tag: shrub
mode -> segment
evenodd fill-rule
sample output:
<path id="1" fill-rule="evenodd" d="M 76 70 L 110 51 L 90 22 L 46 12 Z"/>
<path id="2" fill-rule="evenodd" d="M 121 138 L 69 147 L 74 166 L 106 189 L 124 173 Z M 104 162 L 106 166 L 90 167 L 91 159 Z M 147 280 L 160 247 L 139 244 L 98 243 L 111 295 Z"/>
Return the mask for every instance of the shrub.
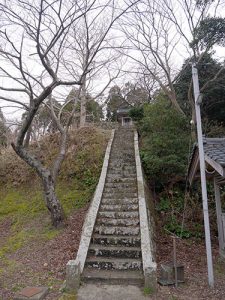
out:
<path id="1" fill-rule="evenodd" d="M 138 126 L 141 137 L 141 156 L 145 173 L 151 181 L 157 182 L 163 186 L 168 185 L 172 182 L 176 182 L 182 178 L 184 178 L 187 166 L 189 137 L 188 122 L 186 118 L 179 113 L 171 106 L 167 100 L 162 99 L 152 104 L 148 104 L 144 106 L 143 118 L 138 122 Z"/>

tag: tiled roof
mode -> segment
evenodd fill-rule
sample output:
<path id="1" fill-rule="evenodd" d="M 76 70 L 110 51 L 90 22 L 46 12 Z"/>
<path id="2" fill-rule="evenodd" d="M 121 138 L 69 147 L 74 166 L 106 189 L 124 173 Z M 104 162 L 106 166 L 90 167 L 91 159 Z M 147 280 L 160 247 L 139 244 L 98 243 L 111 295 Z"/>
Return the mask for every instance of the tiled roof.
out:
<path id="1" fill-rule="evenodd" d="M 117 108 L 117 113 L 129 113 L 130 109 L 131 108 L 119 108 L 118 110 Z"/>
<path id="2" fill-rule="evenodd" d="M 205 155 L 206 155 L 219 164 L 224 167 L 225 167 L 225 138 L 204 138 L 203 143 L 204 141 L 204 149 Z"/>
<path id="3" fill-rule="evenodd" d="M 204 136 L 203 141 L 204 147 L 205 161 L 223 177 L 225 178 L 225 138 L 205 138 Z M 187 177 L 190 183 L 193 181 L 199 168 L 199 161 L 198 146 L 195 142 L 190 159 L 189 164 L 187 175 Z"/>

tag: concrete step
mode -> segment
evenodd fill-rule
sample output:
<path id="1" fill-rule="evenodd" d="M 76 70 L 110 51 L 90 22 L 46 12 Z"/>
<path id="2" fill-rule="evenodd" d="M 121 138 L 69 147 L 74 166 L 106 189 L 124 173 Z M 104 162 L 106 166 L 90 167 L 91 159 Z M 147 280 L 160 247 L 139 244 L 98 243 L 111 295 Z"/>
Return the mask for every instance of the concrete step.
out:
<path id="1" fill-rule="evenodd" d="M 118 245 L 128 247 L 140 247 L 141 245 L 141 237 L 139 236 L 112 236 L 95 234 L 92 237 L 92 243 L 103 245 Z"/>
<path id="2" fill-rule="evenodd" d="M 108 218 L 138 218 L 139 216 L 139 212 L 137 211 L 118 211 L 120 212 L 116 211 L 99 211 L 98 215 L 99 217 Z"/>
<path id="3" fill-rule="evenodd" d="M 91 244 L 88 251 L 88 254 L 91 258 L 92 256 L 101 257 L 121 258 L 141 258 L 141 248 L 139 247 L 126 247 L 111 245 L 107 245 Z"/>
<path id="4" fill-rule="evenodd" d="M 128 145 L 134 144 L 134 140 L 133 135 L 124 136 L 123 134 L 120 136 L 114 136 L 114 141 L 113 146 L 118 145 L 123 147 L 127 147 L 125 146 Z M 133 148 L 128 148 L 131 149 Z"/>
<path id="5" fill-rule="evenodd" d="M 122 178 L 127 177 L 132 178 L 136 178 L 136 170 L 132 171 L 128 170 L 124 170 L 121 168 L 122 169 L 109 168 L 107 174 L 107 178 L 108 176 L 109 175 L 113 177 L 117 177 Z"/>
<path id="6" fill-rule="evenodd" d="M 111 156 L 109 161 L 111 162 L 114 161 L 122 161 L 126 160 L 133 161 L 135 157 L 135 153 L 134 148 L 132 145 L 132 149 L 128 150 L 125 151 L 127 152 L 124 152 L 114 151 L 113 156 Z"/>
<path id="7" fill-rule="evenodd" d="M 120 133 L 120 135 L 119 136 L 115 135 L 114 138 L 114 143 L 112 144 L 116 145 L 114 144 L 118 145 L 118 144 L 122 146 L 126 146 L 127 145 L 132 144 L 134 143 L 133 134 L 126 134 Z M 123 142 L 126 141 L 126 143 Z"/>
<path id="8" fill-rule="evenodd" d="M 112 167 L 116 167 L 120 168 L 124 166 L 136 167 L 135 166 L 135 158 L 133 157 L 129 159 L 120 159 L 113 157 L 112 158 L 109 162 L 109 166 Z"/>
<path id="9" fill-rule="evenodd" d="M 118 212 L 127 211 L 137 211 L 138 209 L 138 205 L 136 204 L 128 204 L 112 205 L 102 204 L 100 207 L 100 211 L 120 211 Z"/>
<path id="10" fill-rule="evenodd" d="M 125 143 L 123 139 L 118 140 L 120 139 L 116 139 L 113 144 L 112 147 L 113 150 L 117 151 L 117 153 L 121 152 L 121 150 L 125 149 L 129 151 L 131 149 L 133 149 L 133 140 L 131 141 L 127 140 L 129 139 L 125 139 L 126 141 Z"/>
<path id="11" fill-rule="evenodd" d="M 110 179 L 116 179 L 120 180 L 120 179 L 129 177 L 131 179 L 137 179 L 137 177 L 136 173 L 125 172 L 123 171 L 118 171 L 115 173 L 116 172 L 111 173 L 110 170 L 109 170 L 107 174 L 107 180 Z"/>
<path id="12" fill-rule="evenodd" d="M 122 164 L 111 164 L 109 163 L 108 167 L 111 172 L 113 171 L 117 171 L 117 172 L 122 170 L 123 171 L 134 173 L 136 172 L 136 168 L 135 164 L 132 165 L 128 163 L 129 164 L 125 164 L 125 163 L 121 165 Z"/>
<path id="13" fill-rule="evenodd" d="M 138 198 L 116 198 L 118 199 L 110 198 L 112 199 L 106 198 L 102 198 L 102 199 L 101 203 L 103 204 L 110 205 L 127 204 L 138 204 Z"/>
<path id="14" fill-rule="evenodd" d="M 127 219 L 123 218 L 122 219 L 114 218 L 116 219 L 109 218 L 105 218 L 99 217 L 97 220 L 96 224 L 98 225 L 102 225 L 111 226 L 109 225 L 116 226 L 135 226 L 139 225 L 139 218 L 134 219 L 132 218 Z"/>
<path id="15" fill-rule="evenodd" d="M 102 197 L 106 199 L 112 199 L 119 198 L 117 199 L 133 198 L 137 198 L 138 196 L 137 192 L 130 192 L 114 191 L 115 192 L 111 191 L 107 191 L 105 192 L 104 190 Z"/>
<path id="16" fill-rule="evenodd" d="M 134 149 L 134 145 L 131 145 L 125 148 L 123 147 L 115 146 L 115 147 L 111 149 L 111 154 L 109 162 L 110 161 L 118 159 L 120 160 L 122 158 L 125 160 L 130 160 L 130 158 L 132 155 L 134 160 L 135 154 L 135 153 L 133 149 Z M 129 150 L 132 149 L 132 152 Z"/>
<path id="17" fill-rule="evenodd" d="M 96 257 L 88 257 L 86 260 L 85 266 L 88 268 L 100 269 L 109 270 L 113 269 L 114 270 L 131 270 L 129 271 L 141 270 L 142 266 L 142 260 L 140 259 L 122 258 L 114 258 Z"/>
<path id="18" fill-rule="evenodd" d="M 136 167 L 135 169 L 131 171 L 132 170 L 124 170 L 123 168 L 119 168 L 112 167 L 108 168 L 107 176 L 108 174 L 113 175 L 117 175 L 117 176 L 121 175 L 122 178 L 131 178 L 136 177 Z"/>
<path id="19" fill-rule="evenodd" d="M 82 281 L 86 283 L 94 283 L 99 282 L 103 284 L 111 284 L 118 285 L 122 284 L 127 285 L 132 285 L 143 286 L 144 282 L 144 277 L 142 272 L 140 271 L 131 271 L 133 272 L 122 270 L 123 271 L 117 270 L 103 270 L 84 268 L 84 270 L 82 276 Z"/>
<path id="20" fill-rule="evenodd" d="M 98 234 L 107 235 L 123 235 L 134 236 L 139 235 L 140 231 L 140 227 L 139 226 L 133 227 L 116 226 L 112 226 L 96 225 L 94 229 L 94 233 Z"/>
<path id="21" fill-rule="evenodd" d="M 122 183 L 137 184 L 136 175 L 135 178 L 129 177 L 113 177 L 111 178 L 107 176 L 106 181 L 106 183 Z"/>
<path id="22" fill-rule="evenodd" d="M 104 189 L 104 193 L 115 194 L 127 194 L 125 195 L 133 193 L 137 194 L 137 188 L 136 186 L 124 187 L 119 186 L 117 187 L 105 187 Z"/>
<path id="23" fill-rule="evenodd" d="M 105 184 L 105 188 L 123 188 L 123 189 L 127 188 L 131 188 L 135 187 L 136 189 L 136 183 L 135 185 L 136 181 L 134 184 L 134 181 L 127 182 L 123 182 L 117 181 L 119 182 L 106 182 Z"/>
<path id="24" fill-rule="evenodd" d="M 117 192 L 127 193 L 128 191 L 128 193 L 135 192 L 136 194 L 137 190 L 137 186 L 136 185 L 128 184 L 130 186 L 123 186 L 119 183 L 115 183 L 117 184 L 114 184 L 114 186 L 109 186 L 111 187 L 105 186 L 104 191 L 107 192 L 111 193 L 112 191 L 112 193 Z"/>
<path id="25" fill-rule="evenodd" d="M 133 140 L 129 140 L 128 138 L 122 138 L 118 139 L 115 139 L 113 144 L 112 147 L 113 151 L 114 149 L 118 151 L 118 150 L 127 149 L 125 150 L 133 149 L 133 143 L 134 145 L 133 138 L 131 139 Z M 123 141 L 125 140 L 126 142 Z"/>
<path id="26" fill-rule="evenodd" d="M 118 176 L 118 175 L 122 177 L 127 177 L 131 178 L 132 177 L 136 177 L 136 170 L 131 171 L 129 170 L 123 170 L 122 168 L 120 169 L 111 168 L 111 170 L 109 167 L 107 175 L 108 178 L 108 175 L 114 175 Z"/>
<path id="27" fill-rule="evenodd" d="M 114 151 L 113 156 L 111 156 L 109 161 L 111 162 L 114 161 L 122 161 L 126 160 L 133 161 L 135 157 L 135 152 L 132 148 L 132 150 L 128 150 L 125 152 L 118 152 Z"/>

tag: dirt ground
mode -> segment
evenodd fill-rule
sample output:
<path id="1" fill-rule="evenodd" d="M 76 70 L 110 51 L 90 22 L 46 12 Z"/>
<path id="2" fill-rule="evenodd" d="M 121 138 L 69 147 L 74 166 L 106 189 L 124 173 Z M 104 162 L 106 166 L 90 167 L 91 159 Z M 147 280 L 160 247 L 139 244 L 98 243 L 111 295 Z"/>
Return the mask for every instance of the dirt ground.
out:
<path id="1" fill-rule="evenodd" d="M 177 254 L 178 260 L 184 267 L 185 283 L 181 284 L 176 288 L 173 286 L 162 286 L 158 285 L 158 292 L 153 299 L 169 299 L 173 300 L 178 299 L 225 299 L 225 262 L 219 257 L 218 246 L 215 239 L 213 239 L 213 246 L 212 244 L 215 282 L 215 286 L 213 289 L 208 287 L 207 266 L 205 244 L 203 240 L 199 240 L 189 239 L 185 240 L 177 239 L 176 243 L 177 247 Z M 160 236 L 157 242 L 157 256 L 158 270 L 162 263 L 171 262 L 173 255 L 173 244 L 172 237 L 166 235 Z M 160 276 L 160 272 L 158 272 L 158 279 Z"/>
<path id="2" fill-rule="evenodd" d="M 54 238 L 46 242 L 36 240 L 26 246 L 7 256 L 8 260 L 7 262 L 0 260 L 0 267 L 3 271 L 0 274 L 0 300 L 11 300 L 17 291 L 26 286 L 33 285 L 42 285 L 50 287 L 50 292 L 46 300 L 56 300 L 63 296 L 60 289 L 65 278 L 65 268 L 66 264 L 69 259 L 74 259 L 78 248 L 83 221 L 88 207 L 85 207 L 76 211 L 68 220 L 68 226 L 64 229 Z M 215 238 L 213 238 L 213 258 L 214 264 L 215 286 L 214 290 L 209 288 L 207 282 L 207 268 L 204 241 L 195 239 L 177 240 L 177 253 L 178 261 L 184 265 L 185 275 L 185 283 L 181 284 L 176 288 L 173 286 L 162 286 L 158 285 L 158 290 L 156 294 L 152 295 L 147 295 L 145 299 L 163 299 L 167 300 L 184 299 L 225 299 L 225 262 L 219 256 L 217 243 Z M 157 261 L 159 269 L 162 263 L 171 262 L 173 253 L 172 250 L 173 243 L 171 237 L 165 234 L 158 234 L 157 247 Z M 4 238 L 7 234 L 7 227 L 10 222 L 6 222 L 0 225 L 0 235 Z M 161 276 L 158 271 L 158 278 Z M 127 299 L 125 294 L 123 299 Z M 75 297 L 70 299 L 77 299 Z"/>
<path id="3" fill-rule="evenodd" d="M 47 241 L 43 241 L 38 239 L 34 239 L 24 247 L 21 248 L 12 254 L 7 255 L 7 261 L 0 259 L 0 269 L 3 270 L 0 274 L 0 300 L 11 300 L 17 291 L 27 286 L 47 286 L 51 289 L 47 300 L 57 300 L 61 294 L 59 290 L 61 287 L 65 278 L 65 267 L 68 260 L 75 258 L 79 245 L 81 232 L 84 219 L 87 210 L 87 206 L 77 210 L 67 221 L 67 227 L 60 231 L 60 233 L 54 238 Z M 4 222 L 4 224 L 0 224 L 0 237 L 5 231 L 5 236 L 8 231 L 6 226 L 10 226 L 9 222 Z"/>

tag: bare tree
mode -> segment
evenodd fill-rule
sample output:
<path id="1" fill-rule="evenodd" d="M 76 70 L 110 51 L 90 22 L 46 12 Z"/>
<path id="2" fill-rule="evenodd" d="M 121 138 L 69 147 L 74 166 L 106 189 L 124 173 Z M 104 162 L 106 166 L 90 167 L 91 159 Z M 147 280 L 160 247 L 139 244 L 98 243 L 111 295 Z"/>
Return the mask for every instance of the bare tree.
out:
<path id="1" fill-rule="evenodd" d="M 62 207 L 56 195 L 55 190 L 56 179 L 62 162 L 65 156 L 67 144 L 68 130 L 75 111 L 75 106 L 65 123 L 62 122 L 62 113 L 68 102 L 64 103 L 57 113 L 54 109 L 53 93 L 60 93 L 63 87 L 78 85 L 80 94 L 84 93 L 86 87 L 87 75 L 93 70 L 97 71 L 94 61 L 108 33 L 115 21 L 131 7 L 133 3 L 118 6 L 116 12 L 113 0 L 106 1 L 104 5 L 95 0 L 80 0 L 76 1 L 70 0 L 43 0 L 39 1 L 17 0 L 12 3 L 6 1 L 0 5 L 1 23 L 0 35 L 2 42 L 0 49 L 0 54 L 4 63 L 0 68 L 1 75 L 4 79 L 0 88 L 2 92 L 0 98 L 7 103 L 11 103 L 24 109 L 26 113 L 18 132 L 17 140 L 12 143 L 13 149 L 25 162 L 35 169 L 42 181 L 43 185 L 46 204 L 51 214 L 53 226 L 60 226 L 64 220 L 64 215 Z M 60 148 L 57 156 L 51 167 L 47 168 L 38 158 L 34 156 L 28 146 L 28 142 L 30 138 L 32 123 L 40 107 L 44 103 L 49 107 L 53 119 L 60 133 Z M 99 38 L 93 43 L 94 51 L 88 47 L 91 52 L 81 70 L 77 64 L 77 49 L 70 46 L 74 41 L 71 37 L 72 28 L 75 33 L 84 20 L 93 20 L 93 14 L 97 17 L 107 7 L 111 8 L 113 7 L 109 26 Z M 68 56 L 73 59 L 68 61 Z"/>
<path id="2" fill-rule="evenodd" d="M 83 77 L 82 83 L 79 96 L 80 104 L 80 127 L 85 126 L 86 114 L 86 108 L 88 97 L 87 97 L 94 84 L 94 86 L 96 91 L 96 85 L 99 84 L 101 77 L 101 87 L 94 98 L 96 99 L 101 96 L 114 80 L 119 76 L 121 67 L 121 53 L 117 51 L 118 48 L 122 49 L 121 41 L 117 43 L 115 35 L 112 34 L 113 30 L 113 27 L 122 16 L 128 12 L 133 5 L 133 3 L 127 4 L 123 7 L 117 6 L 116 2 L 111 0 L 107 0 L 107 3 L 99 8 L 98 12 L 91 16 L 83 15 L 81 25 L 78 31 L 74 25 L 73 27 L 73 31 L 70 38 L 73 42 L 70 47 L 73 52 L 76 53 L 76 57 L 70 56 L 70 61 L 67 57 L 65 64 L 72 74 L 76 74 L 76 72 L 82 72 L 87 71 Z M 74 58 L 76 63 L 76 71 L 74 68 Z"/>
<path id="3" fill-rule="evenodd" d="M 142 3 L 136 5 L 130 17 L 123 21 L 122 28 L 128 40 L 128 47 L 130 50 L 128 53 L 129 58 L 138 65 L 138 69 L 144 70 L 144 74 L 154 79 L 179 112 L 183 113 L 182 109 L 177 101 L 173 81 L 176 73 L 173 68 L 173 57 L 176 46 L 180 40 L 180 35 L 172 31 L 171 22 L 166 17 L 159 13 L 160 6 L 159 6 L 158 2 L 147 0 Z"/>
<path id="4" fill-rule="evenodd" d="M 184 114 L 177 100 L 176 92 L 174 86 L 174 81 L 178 72 L 177 65 L 180 64 L 179 59 L 195 56 L 199 61 L 204 53 L 210 49 L 206 47 L 203 52 L 199 43 L 193 43 L 196 39 L 196 30 L 201 22 L 203 20 L 210 15 L 214 16 L 218 14 L 221 1 L 219 0 L 212 1 L 174 0 L 160 0 L 156 1 L 144 0 L 134 7 L 130 18 L 123 19 L 122 27 L 128 41 L 127 46 L 130 50 L 128 54 L 131 61 L 140 66 L 144 74 L 154 79 L 158 84 L 161 89 L 170 100 L 173 105 L 180 113 Z M 194 116 L 194 108 L 191 96 L 189 99 Z"/>
<path id="5" fill-rule="evenodd" d="M 59 0 L 23 1 L 17 0 L 12 2 L 6 1 L 0 4 L 0 9 L 2 20 L 0 35 L 2 41 L 0 51 L 1 58 L 4 63 L 0 68 L 1 76 L 8 79 L 3 81 L 5 85 L 0 88 L 5 94 L 0 98 L 8 103 L 13 103 L 22 107 L 26 110 L 26 115 L 19 130 L 16 141 L 11 144 L 16 153 L 28 164 L 35 169 L 42 181 L 44 190 L 46 205 L 51 214 L 52 222 L 55 227 L 59 226 L 63 223 L 64 215 L 62 207 L 56 195 L 55 190 L 54 173 L 39 161 L 26 146 L 26 138 L 29 134 L 32 122 L 40 106 L 52 93 L 56 88 L 61 86 L 80 85 L 86 70 L 81 74 L 79 78 L 75 79 L 70 76 L 61 63 L 62 57 L 68 42 L 66 38 L 69 30 L 73 24 L 78 22 L 81 17 L 92 10 L 96 1 L 63 1 Z M 63 74 L 63 80 L 59 78 Z M 59 155 L 61 155 L 61 149 Z"/>

